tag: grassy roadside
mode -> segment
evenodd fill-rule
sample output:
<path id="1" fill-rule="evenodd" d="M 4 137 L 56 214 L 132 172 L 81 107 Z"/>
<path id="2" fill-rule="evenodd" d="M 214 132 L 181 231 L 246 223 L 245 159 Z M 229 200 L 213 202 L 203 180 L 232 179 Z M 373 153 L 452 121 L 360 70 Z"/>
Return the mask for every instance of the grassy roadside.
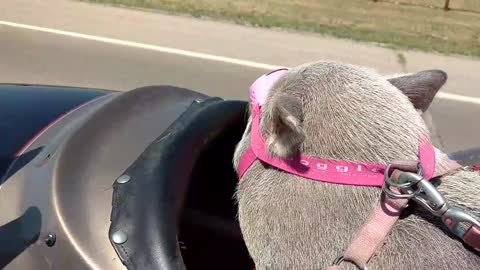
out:
<path id="1" fill-rule="evenodd" d="M 161 10 L 174 13 L 188 14 L 198 17 L 202 16 L 231 21 L 237 23 L 269 28 L 274 27 L 321 33 L 341 38 L 363 41 L 381 43 L 393 48 L 416 49 L 426 51 L 434 51 L 447 54 L 459 54 L 471 56 L 480 56 L 480 0 L 451 0 L 451 8 L 456 9 L 446 12 L 441 9 L 444 0 L 400 0 L 400 4 L 394 2 L 363 0 L 238 0 L 231 1 L 219 0 L 81 0 L 92 2 L 112 4 Z"/>

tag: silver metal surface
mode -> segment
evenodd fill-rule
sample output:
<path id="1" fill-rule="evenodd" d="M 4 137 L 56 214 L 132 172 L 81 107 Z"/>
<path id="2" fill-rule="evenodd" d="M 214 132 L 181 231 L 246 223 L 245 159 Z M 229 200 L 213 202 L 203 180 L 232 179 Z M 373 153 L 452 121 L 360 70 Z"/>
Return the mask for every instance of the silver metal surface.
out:
<path id="1" fill-rule="evenodd" d="M 128 237 L 126 233 L 122 231 L 117 231 L 113 233 L 111 238 L 114 243 L 117 244 L 121 244 L 125 243 L 128 239 Z"/>
<path id="2" fill-rule="evenodd" d="M 54 233 L 50 233 L 46 236 L 45 241 L 46 245 L 50 247 L 52 247 L 56 242 L 56 235 Z"/>
<path id="3" fill-rule="evenodd" d="M 399 177 L 399 184 L 402 185 L 406 185 L 409 187 L 417 184 L 425 179 L 424 177 L 417 173 L 407 172 L 403 172 Z"/>
<path id="4" fill-rule="evenodd" d="M 402 179 L 403 183 L 397 183 L 392 180 L 389 174 L 390 169 L 391 165 L 388 165 L 385 171 L 385 183 L 383 187 L 382 188 L 386 195 L 392 198 L 397 199 L 411 199 L 417 195 L 420 191 L 418 190 L 412 192 L 412 191 L 406 189 L 406 188 L 410 188 L 413 184 L 413 182 L 409 182 L 404 179 Z M 405 192 L 406 193 L 401 193 L 401 191 Z M 394 189 L 396 190 L 392 190 L 392 186 Z M 403 172 L 401 176 L 404 174 Z"/>
<path id="5" fill-rule="evenodd" d="M 385 183 L 382 189 L 384 193 L 388 196 L 395 199 L 412 199 L 420 193 L 419 189 L 410 188 L 423 179 L 423 168 L 419 162 L 417 165 L 417 173 L 403 172 L 398 179 L 398 183 L 394 181 L 390 176 L 391 164 L 387 165 L 385 172 L 384 171 Z M 396 190 L 392 190 L 392 186 L 394 189 Z"/>
<path id="6" fill-rule="evenodd" d="M 395 199 L 411 199 L 415 197 L 416 195 L 420 193 L 420 190 L 418 190 L 412 193 L 403 194 L 398 191 L 393 191 L 386 181 L 383 187 L 383 192 L 389 197 Z"/>
<path id="7" fill-rule="evenodd" d="M 121 176 L 117 178 L 116 182 L 120 184 L 123 184 L 129 182 L 131 178 L 129 175 L 121 175 Z"/>
<path id="8" fill-rule="evenodd" d="M 463 238 L 467 230 L 462 225 L 461 227 L 462 223 L 467 223 L 471 226 L 466 227 L 466 228 L 470 228 L 472 226 L 480 227 L 480 219 L 472 214 L 467 212 L 463 209 L 456 207 L 450 207 L 442 216 L 442 220 L 445 225 L 458 237 Z"/>
<path id="9" fill-rule="evenodd" d="M 436 187 L 426 179 L 422 179 L 417 185 L 417 189 L 421 191 L 419 194 L 412 198 L 415 201 L 434 215 L 437 216 L 441 216 L 448 210 L 449 206 L 446 200 L 442 195 L 436 188 Z"/>
<path id="10" fill-rule="evenodd" d="M 347 260 L 343 257 L 345 256 L 338 256 L 334 261 L 332 265 L 334 266 L 338 266 L 342 263 L 345 262 L 349 262 L 353 264 L 360 270 L 368 270 L 368 268 L 365 264 L 361 265 L 353 261 Z"/>
<path id="11" fill-rule="evenodd" d="M 431 182 L 419 174 L 408 172 L 402 172 L 399 177 L 398 183 L 393 182 L 389 176 L 387 179 L 384 188 L 384 192 L 390 197 L 396 199 L 411 199 L 430 212 L 434 215 L 439 217 L 443 215 L 449 208 L 447 201 Z M 391 185 L 399 190 L 397 191 L 391 190 Z M 388 176 L 387 173 L 384 175 Z"/>

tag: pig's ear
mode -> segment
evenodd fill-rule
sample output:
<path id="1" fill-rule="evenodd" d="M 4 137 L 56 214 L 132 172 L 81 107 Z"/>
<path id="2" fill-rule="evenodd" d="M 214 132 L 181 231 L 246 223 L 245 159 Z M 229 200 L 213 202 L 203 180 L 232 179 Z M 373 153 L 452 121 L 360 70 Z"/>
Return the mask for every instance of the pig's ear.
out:
<path id="1" fill-rule="evenodd" d="M 271 155 L 283 158 L 291 158 L 297 154 L 305 138 L 303 127 L 303 115 L 302 104 L 299 99 L 285 95 L 273 96 L 271 102 L 268 107 L 267 125 L 270 131 L 267 137 L 267 144 Z"/>
<path id="2" fill-rule="evenodd" d="M 439 90 L 445 83 L 447 79 L 447 73 L 441 70 L 426 70 L 415 73 L 407 75 L 392 78 L 388 79 L 389 82 L 400 90 L 409 97 L 415 108 L 424 112 L 427 110 L 436 94 Z"/>

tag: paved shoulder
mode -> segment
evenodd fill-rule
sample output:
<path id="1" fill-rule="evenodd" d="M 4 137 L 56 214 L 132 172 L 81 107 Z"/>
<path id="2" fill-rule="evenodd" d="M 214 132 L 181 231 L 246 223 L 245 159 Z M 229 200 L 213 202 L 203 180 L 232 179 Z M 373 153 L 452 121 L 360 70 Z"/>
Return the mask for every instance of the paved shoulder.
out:
<path id="1" fill-rule="evenodd" d="M 480 92 L 476 86 L 480 85 L 480 78 L 475 71 L 480 70 L 480 62 L 466 57 L 454 57 L 416 52 L 401 52 L 407 61 L 402 66 L 398 60 L 398 52 L 384 48 L 310 34 L 291 33 L 261 29 L 210 21 L 114 7 L 67 0 L 1 0 L 0 5 L 0 21 L 7 21 L 116 39 L 173 48 L 273 65 L 289 66 L 320 59 L 335 60 L 372 67 L 384 73 L 393 73 L 405 71 L 411 72 L 424 69 L 439 68 L 445 70 L 449 75 L 449 80 L 443 91 L 450 93 L 476 97 L 480 97 Z"/>

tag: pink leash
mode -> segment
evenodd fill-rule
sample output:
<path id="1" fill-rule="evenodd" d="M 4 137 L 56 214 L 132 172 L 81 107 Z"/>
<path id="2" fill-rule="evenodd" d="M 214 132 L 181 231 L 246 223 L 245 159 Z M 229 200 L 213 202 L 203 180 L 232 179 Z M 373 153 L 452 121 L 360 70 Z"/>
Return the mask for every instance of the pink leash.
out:
<path id="1" fill-rule="evenodd" d="M 480 250 L 480 227 L 471 227 L 471 228 L 467 230 L 463 239 L 466 244 L 478 250 Z M 473 170 L 478 171 L 480 171 L 480 166 L 475 166 L 473 169 Z"/>
<path id="2" fill-rule="evenodd" d="M 471 226 L 465 234 L 463 241 L 468 245 L 478 250 L 480 250 L 480 227 L 475 227 Z"/>

